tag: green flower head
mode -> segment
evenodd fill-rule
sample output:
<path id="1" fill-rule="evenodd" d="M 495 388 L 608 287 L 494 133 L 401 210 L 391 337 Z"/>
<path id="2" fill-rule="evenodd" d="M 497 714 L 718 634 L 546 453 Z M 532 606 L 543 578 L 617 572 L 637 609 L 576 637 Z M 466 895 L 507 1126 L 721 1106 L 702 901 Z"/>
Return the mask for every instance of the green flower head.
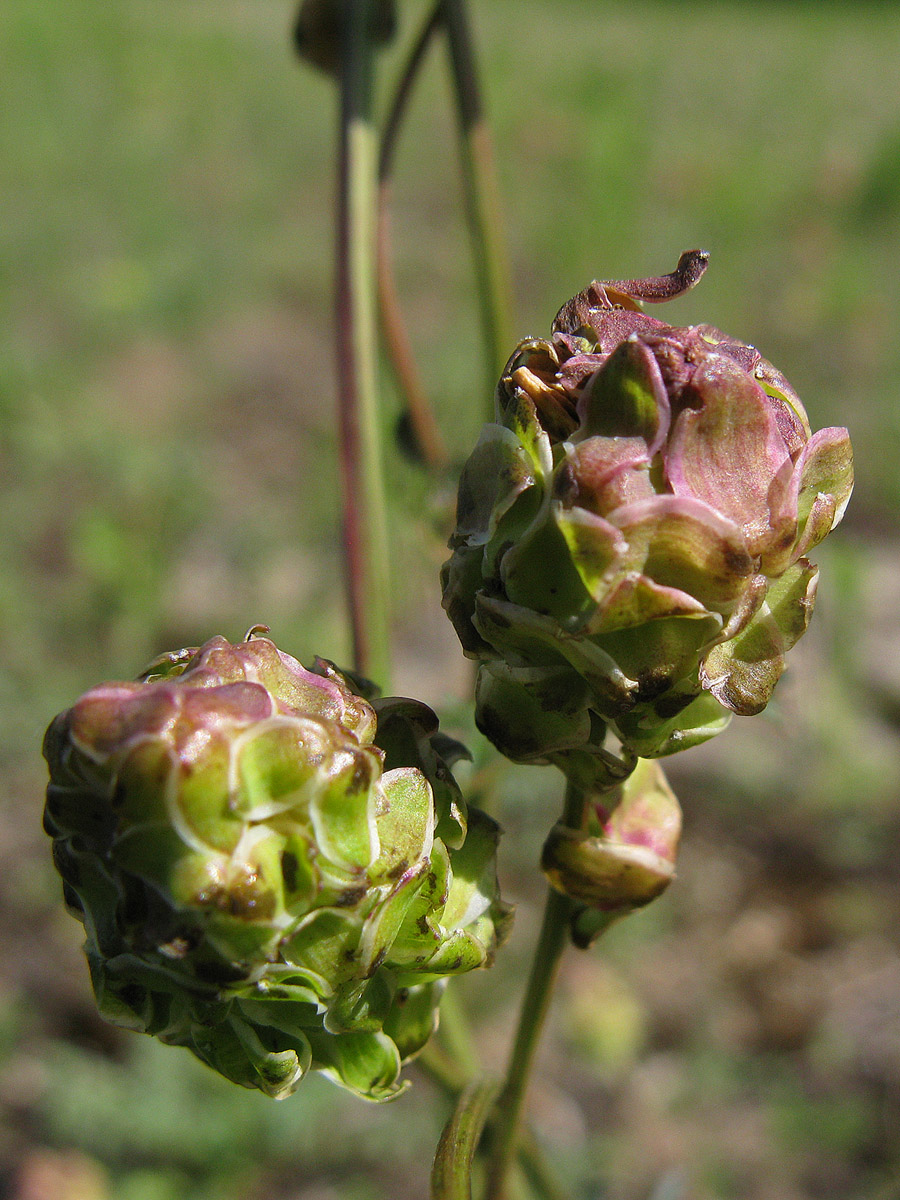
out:
<path id="1" fill-rule="evenodd" d="M 813 607 L 818 570 L 806 556 L 841 519 L 852 489 L 852 454 L 846 429 L 831 428 L 812 433 L 803 405 L 783 376 L 754 349 L 705 324 L 678 329 L 642 312 L 641 300 L 662 301 L 693 285 L 706 267 L 705 253 L 683 254 L 675 273 L 655 279 L 594 284 L 563 306 L 547 339 L 528 339 L 518 346 L 499 380 L 495 422 L 486 426 L 462 474 L 451 557 L 443 571 L 444 604 L 467 654 L 478 661 L 477 718 L 480 727 L 508 757 L 521 761 L 556 763 L 580 787 L 604 787 L 629 774 L 637 757 L 658 757 L 700 742 L 723 729 L 732 713 L 751 714 L 764 708 L 784 667 L 784 654 L 806 629 Z"/>
<path id="2" fill-rule="evenodd" d="M 44 742 L 50 774 L 45 816 L 69 908 L 85 924 L 85 947 L 98 1006 L 107 1019 L 187 1048 L 229 1079 L 279 1098 L 292 1092 L 309 1069 L 321 1071 L 369 1100 L 389 1099 L 401 1089 L 400 1065 L 421 1049 L 435 1027 L 443 979 L 489 963 L 509 916 L 497 895 L 494 861 L 498 829 L 488 817 L 466 807 L 449 767 L 465 750 L 439 733 L 433 712 L 412 700 L 365 700 L 330 663 L 319 659 L 309 671 L 254 629 L 240 645 L 216 636 L 202 647 L 162 656 L 135 682 L 105 684 L 88 692 L 51 724 Z"/>

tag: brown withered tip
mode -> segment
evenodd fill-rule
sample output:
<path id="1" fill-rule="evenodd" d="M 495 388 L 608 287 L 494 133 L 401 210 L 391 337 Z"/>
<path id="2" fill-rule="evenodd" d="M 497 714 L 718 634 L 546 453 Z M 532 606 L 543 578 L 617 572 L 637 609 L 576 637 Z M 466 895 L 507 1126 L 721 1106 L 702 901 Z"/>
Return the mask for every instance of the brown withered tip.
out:
<path id="1" fill-rule="evenodd" d="M 674 298 L 693 288 L 705 272 L 709 263 L 709 252 L 696 249 L 683 252 L 674 271 L 665 275 L 642 280 L 614 281 L 605 286 L 639 300 L 654 303 L 661 302 Z"/>
<path id="2" fill-rule="evenodd" d="M 682 253 L 674 270 L 661 276 L 630 280 L 594 281 L 585 289 L 566 303 L 559 311 L 552 325 L 552 332 L 575 334 L 579 329 L 591 327 L 591 312 L 624 309 L 640 312 L 642 302 L 659 303 L 678 297 L 694 287 L 706 271 L 709 261 L 709 252 L 695 248 Z"/>

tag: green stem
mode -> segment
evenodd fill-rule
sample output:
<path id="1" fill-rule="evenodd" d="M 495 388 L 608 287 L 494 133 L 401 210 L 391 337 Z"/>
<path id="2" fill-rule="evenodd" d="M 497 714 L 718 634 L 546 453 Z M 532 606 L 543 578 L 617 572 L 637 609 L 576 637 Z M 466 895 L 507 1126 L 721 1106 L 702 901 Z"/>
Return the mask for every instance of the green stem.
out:
<path id="1" fill-rule="evenodd" d="M 567 1200 L 567 1196 L 555 1177 L 531 1131 L 527 1127 L 522 1129 L 519 1139 L 518 1158 L 522 1176 L 527 1180 L 533 1194 L 540 1200 Z M 418 1067 L 445 1095 L 454 1104 L 459 1095 L 475 1076 L 468 1076 L 447 1053 L 433 1041 L 426 1045 L 415 1061 Z"/>
<path id="2" fill-rule="evenodd" d="M 521 1170 L 527 1181 L 533 1195 L 542 1200 L 570 1200 L 570 1196 L 558 1181 L 546 1161 L 543 1153 L 529 1130 L 523 1129 L 519 1137 L 518 1159 Z"/>
<path id="3" fill-rule="evenodd" d="M 480 1070 L 479 1058 L 467 1016 L 455 987 L 455 980 L 450 980 L 441 1002 L 441 1021 L 440 1030 L 447 1052 L 467 1078 L 475 1076 Z"/>
<path id="4" fill-rule="evenodd" d="M 512 288 L 503 232 L 503 224 L 492 142 L 486 120 L 478 79 L 468 15 L 465 0 L 442 0 L 443 19 L 447 32 L 453 81 L 458 111 L 465 201 L 474 259 L 490 401 L 489 419 L 493 419 L 493 395 L 497 378 L 509 355 L 512 345 L 511 298 Z"/>
<path id="5" fill-rule="evenodd" d="M 368 34 L 371 0 L 344 0 L 347 20 L 341 79 L 336 292 L 336 335 L 339 400 L 340 458 L 343 499 L 345 561 L 355 670 L 389 688 L 389 652 L 390 596 L 385 502 L 378 407 L 375 292 L 374 288 L 376 139 L 372 100 L 373 48 Z"/>
<path id="6" fill-rule="evenodd" d="M 431 1200 L 472 1200 L 472 1166 L 483 1129 L 499 1089 L 498 1081 L 487 1078 L 476 1078 L 469 1083 L 460 1094 L 453 1112 L 443 1131 L 436 1151 L 431 1178 Z"/>
<path id="7" fill-rule="evenodd" d="M 487 1188 L 484 1200 L 502 1200 L 511 1164 L 516 1154 L 522 1110 L 537 1047 L 549 1007 L 563 952 L 569 939 L 569 925 L 573 904 L 568 898 L 551 888 L 548 893 L 542 925 L 523 1002 L 504 1087 L 497 1106 L 498 1114 L 494 1128 Z M 580 827 L 584 806 L 584 795 L 570 783 L 567 787 L 563 820 L 566 825 Z"/>
<path id="8" fill-rule="evenodd" d="M 455 1101 L 458 1095 L 472 1078 L 453 1059 L 453 1058 L 432 1039 L 422 1050 L 415 1060 L 415 1065 L 429 1077 L 451 1100 Z"/>

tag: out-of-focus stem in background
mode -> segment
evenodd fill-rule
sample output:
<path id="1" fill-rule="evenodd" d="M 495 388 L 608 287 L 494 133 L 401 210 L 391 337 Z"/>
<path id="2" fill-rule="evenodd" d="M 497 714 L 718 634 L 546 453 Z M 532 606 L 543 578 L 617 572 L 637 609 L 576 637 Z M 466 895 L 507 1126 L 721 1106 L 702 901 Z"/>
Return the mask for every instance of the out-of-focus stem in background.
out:
<path id="1" fill-rule="evenodd" d="M 377 139 L 372 110 L 373 47 L 368 33 L 371 0 L 344 0 L 345 36 L 342 52 L 338 186 L 338 209 L 335 318 L 339 401 L 340 459 L 346 572 L 355 669 L 389 690 L 390 660 L 389 646 L 390 604 L 389 566 L 378 400 L 375 286 L 375 193 Z"/>
<path id="2" fill-rule="evenodd" d="M 486 368 L 487 419 L 492 420 L 494 387 L 513 345 L 511 315 L 511 287 L 492 140 L 486 120 L 477 71 L 466 0 L 442 0 L 442 13 L 447 32 L 453 81 L 459 119 L 461 155 L 467 218 L 472 240 Z"/>
<path id="3" fill-rule="evenodd" d="M 431 469 L 440 470 L 448 465 L 448 455 L 416 361 L 411 341 L 405 325 L 392 271 L 390 214 L 391 176 L 398 136 L 416 78 L 434 35 L 441 26 L 441 5 L 439 2 L 428 15 L 408 55 L 390 108 L 382 137 L 378 168 L 377 266 L 379 307 L 385 345 L 406 404 L 411 433 L 424 463 Z"/>
<path id="4" fill-rule="evenodd" d="M 390 180 L 398 137 L 415 82 L 436 33 L 446 34 L 459 127 L 459 144 L 465 211 L 472 248 L 485 371 L 484 410 L 487 419 L 493 419 L 494 387 L 512 344 L 511 287 L 493 150 L 478 79 L 465 0 L 437 0 L 421 27 L 404 64 L 387 117 L 379 161 L 378 234 L 378 287 L 380 311 L 385 344 L 405 400 L 411 433 L 424 464 L 437 471 L 448 464 L 448 454 L 415 359 L 412 342 L 406 329 L 394 280 L 391 261 Z"/>

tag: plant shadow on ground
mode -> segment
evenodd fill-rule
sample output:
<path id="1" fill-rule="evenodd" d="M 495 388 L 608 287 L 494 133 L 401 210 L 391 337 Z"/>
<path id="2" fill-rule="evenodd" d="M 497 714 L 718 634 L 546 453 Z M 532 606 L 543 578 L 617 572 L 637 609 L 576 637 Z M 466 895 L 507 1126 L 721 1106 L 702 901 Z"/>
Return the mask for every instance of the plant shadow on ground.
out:
<path id="1" fill-rule="evenodd" d="M 817 425 L 848 424 L 857 450 L 859 485 L 844 526 L 823 555 L 819 610 L 769 711 L 672 765 L 688 828 L 677 883 L 658 905 L 614 930 L 602 948 L 569 956 L 531 1107 L 574 1196 L 612 1200 L 788 1200 L 893 1197 L 900 1165 L 899 755 L 900 651 L 898 512 L 900 272 L 890 269 L 900 243 L 900 15 L 893 6 L 774 4 L 488 4 L 473 5 L 509 217 L 519 333 L 544 332 L 558 304 L 594 276 L 629 277 L 669 270 L 684 247 L 703 244 L 713 256 L 701 289 L 672 307 L 671 320 L 707 320 L 756 344 L 791 378 Z M 298 70 L 287 50 L 290 4 L 155 4 L 8 0 L 0 12 L 7 103 L 0 114 L 4 174 L 0 252 L 9 269 L 2 295 L 0 585 L 5 668 L 0 684 L 0 750 L 6 782 L 0 814 L 0 1194 L 15 1200 L 375 1200 L 423 1196 L 441 1108 L 416 1072 L 414 1093 L 383 1109 L 363 1106 L 315 1079 L 282 1106 L 229 1087 L 185 1055 L 111 1029 L 94 1015 L 76 925 L 64 913 L 39 821 L 43 776 L 37 748 L 49 717 L 97 679 L 132 676 L 157 652 L 266 621 L 288 650 L 346 660 L 336 511 L 329 300 L 334 99 L 326 81 Z M 474 438 L 485 408 L 465 242 L 459 226 L 443 68 L 430 65 L 399 157 L 396 196 L 398 279 L 424 369 L 459 458 Z M 438 606 L 436 579 L 453 491 L 433 495 L 411 464 L 391 460 L 399 686 L 455 717 L 469 677 Z M 551 771 L 486 769 L 507 834 L 502 860 L 506 890 L 521 903 L 516 933 L 493 973 L 463 985 L 489 1061 L 501 1062 L 543 889 L 533 864 L 561 791 Z"/>

